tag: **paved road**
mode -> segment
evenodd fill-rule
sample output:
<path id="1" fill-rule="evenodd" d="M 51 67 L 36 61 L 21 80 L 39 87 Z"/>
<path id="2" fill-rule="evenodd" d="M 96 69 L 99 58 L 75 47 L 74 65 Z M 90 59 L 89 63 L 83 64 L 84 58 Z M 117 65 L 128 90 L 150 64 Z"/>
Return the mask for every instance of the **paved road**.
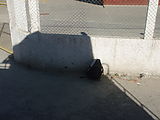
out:
<path id="1" fill-rule="evenodd" d="M 110 80 L 105 77 L 102 78 L 101 81 L 96 81 L 85 78 L 83 74 L 76 73 L 72 74 L 66 73 L 53 73 L 39 72 L 14 63 L 11 59 L 6 60 L 4 52 L 0 51 L 0 56 L 2 55 L 4 57 L 0 57 L 0 61 L 4 61 L 0 65 L 0 120 L 98 120 L 96 119 L 103 120 L 153 120 L 151 116 L 146 112 L 122 91 Z M 151 104 L 155 102 L 150 102 Z"/>
<path id="2" fill-rule="evenodd" d="M 145 25 L 147 9 L 147 6 L 105 6 L 105 7 L 92 4 L 88 3 L 70 0 L 64 1 L 66 0 L 53 0 L 55 1 L 51 1 L 45 2 L 40 4 L 40 9 L 41 13 L 47 13 L 50 15 L 41 15 L 41 21 L 42 31 L 46 33 L 68 34 L 80 34 L 81 32 L 85 32 L 90 35 L 103 36 L 108 36 L 133 37 L 131 38 L 138 37 L 143 37 L 143 36 Z M 160 23 L 160 12 L 158 12 L 158 17 L 157 15 L 158 20 L 156 25 L 157 29 L 156 28 L 155 36 L 158 37 L 160 36 Z"/>

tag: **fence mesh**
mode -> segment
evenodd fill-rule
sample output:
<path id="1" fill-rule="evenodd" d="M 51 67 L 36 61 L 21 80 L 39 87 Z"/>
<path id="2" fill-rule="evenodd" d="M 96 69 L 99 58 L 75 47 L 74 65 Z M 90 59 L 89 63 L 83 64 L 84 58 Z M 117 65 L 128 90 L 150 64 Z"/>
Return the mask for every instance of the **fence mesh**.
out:
<path id="1" fill-rule="evenodd" d="M 56 34 L 65 34 L 78 35 L 82 33 L 84 33 L 88 35 L 100 36 L 115 37 L 127 37 L 136 38 L 134 37 L 143 38 L 144 36 L 146 24 L 147 14 L 148 6 L 148 2 L 152 0 L 39 0 L 40 12 L 40 22 L 41 32 L 45 33 Z M 158 10 L 155 28 L 154 37 L 159 38 L 160 36 L 160 11 L 158 7 Z M 31 16 L 27 13 L 28 23 L 29 25 L 29 29 L 31 29 L 30 26 L 30 17 L 35 17 L 33 13 L 36 13 L 36 9 L 30 9 L 32 16 Z M 150 15 L 152 19 L 152 17 L 155 12 L 156 11 L 152 10 Z M 30 10 L 29 9 L 28 4 L 26 2 L 26 6 L 27 12 Z M 153 26 L 153 24 L 149 24 L 149 25 Z M 153 16 L 153 21 L 155 20 Z M 29 6 L 32 8 L 32 5 Z M 0 1 L 4 1 L 6 0 L 2 0 Z M 21 19 L 21 17 L 18 18 Z"/>
<path id="2" fill-rule="evenodd" d="M 158 10 L 156 20 L 155 30 L 154 37 L 156 38 L 160 38 L 160 7 L 159 5 Z"/>
<path id="3" fill-rule="evenodd" d="M 119 1 L 113 0 L 46 0 L 44 1 L 40 1 L 41 26 L 41 28 L 42 32 L 46 33 L 59 34 L 80 34 L 84 32 L 89 35 L 119 37 L 143 37 L 145 26 L 146 16 L 147 12 L 148 0 L 117 0 Z"/>

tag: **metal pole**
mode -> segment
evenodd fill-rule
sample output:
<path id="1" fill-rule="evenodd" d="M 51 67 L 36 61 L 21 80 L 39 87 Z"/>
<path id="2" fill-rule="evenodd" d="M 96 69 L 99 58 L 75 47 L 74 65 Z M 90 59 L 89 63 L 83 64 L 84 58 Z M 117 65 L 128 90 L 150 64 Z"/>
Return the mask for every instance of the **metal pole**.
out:
<path id="1" fill-rule="evenodd" d="M 147 17 L 145 30 L 144 39 L 153 39 L 155 27 L 156 19 L 158 8 L 159 0 L 149 0 L 149 4 L 148 9 Z"/>
<path id="2" fill-rule="evenodd" d="M 30 20 L 31 24 L 30 29 L 31 33 L 38 31 L 40 31 L 40 20 L 39 5 L 39 0 L 28 0 L 29 10 Z"/>

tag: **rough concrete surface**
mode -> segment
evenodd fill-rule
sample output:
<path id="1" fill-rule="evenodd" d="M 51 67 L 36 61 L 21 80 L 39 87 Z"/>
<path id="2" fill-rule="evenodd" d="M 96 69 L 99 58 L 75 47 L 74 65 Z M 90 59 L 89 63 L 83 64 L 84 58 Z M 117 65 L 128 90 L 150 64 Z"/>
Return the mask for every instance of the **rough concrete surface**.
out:
<path id="1" fill-rule="evenodd" d="M 117 85 L 127 94 L 142 107 L 145 109 L 149 109 L 150 112 L 153 112 L 154 116 L 155 120 L 156 119 L 160 118 L 160 106 L 159 104 L 160 94 L 159 90 L 160 86 L 160 76 L 153 76 L 142 73 L 140 74 L 143 74 L 141 78 L 140 79 L 140 75 L 132 76 L 125 74 L 120 74 L 112 75 L 113 77 L 113 82 Z M 132 97 L 135 96 L 135 98 Z M 137 101 L 138 99 L 139 101 L 139 102 Z"/>
<path id="2" fill-rule="evenodd" d="M 1 23 L 0 21 L 0 46 L 12 51 L 11 37 L 10 31 L 9 28 L 9 23 Z"/>
<path id="3" fill-rule="evenodd" d="M 2 5 L 4 6 L 0 5 L 0 22 L 3 22 L 8 23 L 9 21 L 8 17 L 7 6 Z"/>
<path id="4" fill-rule="evenodd" d="M 7 10 L 7 6 L 1 5 L 0 8 L 0 46 L 5 48 L 9 50 L 12 50 L 11 39 L 10 31 L 9 26 L 9 19 Z"/>

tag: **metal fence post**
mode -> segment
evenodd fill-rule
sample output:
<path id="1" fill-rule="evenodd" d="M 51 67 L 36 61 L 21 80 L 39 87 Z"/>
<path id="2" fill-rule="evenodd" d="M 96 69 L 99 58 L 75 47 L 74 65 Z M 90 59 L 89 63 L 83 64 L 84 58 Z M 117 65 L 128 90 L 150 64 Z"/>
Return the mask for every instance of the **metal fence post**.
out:
<path id="1" fill-rule="evenodd" d="M 40 20 L 39 5 L 39 0 L 28 0 L 29 10 L 30 20 L 31 24 L 30 29 L 31 33 L 38 31 L 40 31 Z"/>
<path id="2" fill-rule="evenodd" d="M 26 9 L 25 2 L 27 1 L 23 0 L 7 0 L 7 6 L 9 15 L 10 25 L 10 29 L 11 35 L 12 45 L 13 47 L 23 41 L 24 39 L 28 34 L 28 27 L 27 18 Z"/>
<path id="3" fill-rule="evenodd" d="M 147 17 L 145 30 L 144 39 L 153 39 L 155 27 L 156 19 L 158 8 L 159 0 L 149 0 L 149 4 L 148 8 Z"/>

